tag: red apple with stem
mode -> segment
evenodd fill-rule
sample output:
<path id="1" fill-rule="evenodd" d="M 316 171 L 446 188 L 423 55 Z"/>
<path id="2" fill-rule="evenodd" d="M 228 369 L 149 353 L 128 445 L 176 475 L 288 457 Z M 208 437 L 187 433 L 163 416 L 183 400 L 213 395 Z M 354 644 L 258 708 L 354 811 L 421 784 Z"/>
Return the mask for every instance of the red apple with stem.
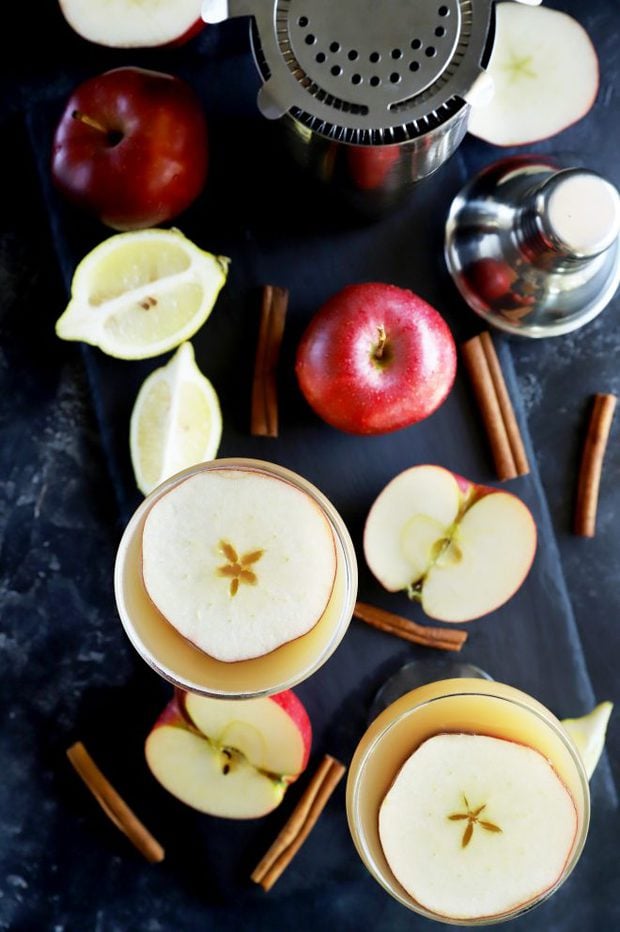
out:
<path id="1" fill-rule="evenodd" d="M 198 97 L 187 83 L 172 75 L 133 67 L 125 67 L 112 70 L 87 80 L 76 89 L 68 101 L 54 135 L 51 171 L 56 186 L 73 203 L 95 214 L 103 222 L 117 231 L 151 227 L 171 219 L 187 208 L 200 193 L 206 180 L 208 156 L 206 120 Z"/>
<path id="2" fill-rule="evenodd" d="M 317 414 L 334 427 L 355 434 L 382 434 L 409 426 L 431 415 L 448 396 L 454 381 L 456 370 L 456 349 L 450 329 L 439 313 L 418 295 L 390 284 L 366 283 L 348 286 L 328 300 L 312 319 L 299 344 L 296 361 L 296 373 L 302 393 Z"/>

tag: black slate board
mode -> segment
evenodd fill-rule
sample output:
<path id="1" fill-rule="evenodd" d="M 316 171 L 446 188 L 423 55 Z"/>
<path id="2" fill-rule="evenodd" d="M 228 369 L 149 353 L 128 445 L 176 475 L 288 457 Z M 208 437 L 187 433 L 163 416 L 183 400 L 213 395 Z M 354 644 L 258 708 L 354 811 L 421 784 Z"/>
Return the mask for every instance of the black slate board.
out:
<path id="1" fill-rule="evenodd" d="M 195 57 L 178 70 L 202 95 L 211 129 L 212 161 L 207 191 L 175 224 L 205 249 L 232 257 L 229 279 L 209 321 L 193 341 L 199 365 L 213 382 L 222 401 L 225 429 L 219 455 L 271 459 L 305 475 L 329 496 L 348 523 L 359 557 L 361 598 L 424 622 L 423 613 L 403 596 L 384 593 L 364 565 L 360 536 L 366 512 L 379 490 L 400 470 L 416 463 L 437 462 L 476 481 L 495 485 L 489 454 L 462 370 L 448 402 L 427 421 L 396 434 L 373 438 L 349 437 L 322 424 L 306 406 L 297 388 L 292 369 L 295 348 L 306 321 L 327 297 L 349 282 L 381 279 L 417 291 L 445 315 L 458 341 L 481 328 L 459 299 L 442 260 L 443 225 L 451 199 L 489 151 L 468 138 L 455 156 L 400 209 L 372 224 L 352 215 L 332 194 L 317 187 L 291 164 L 276 127 L 256 118 L 254 103 L 257 81 L 241 31 L 223 27 L 202 40 Z M 292 789 L 279 811 L 257 822 L 231 823 L 195 815 L 155 786 L 140 759 L 136 783 L 146 788 L 141 814 L 147 823 L 156 825 L 169 853 L 160 875 L 145 874 L 142 894 L 148 894 L 162 928 L 175 927 L 175 917 L 182 908 L 186 927 L 253 929 L 311 929 L 319 921 L 340 929 L 369 928 L 392 930 L 422 928 L 427 922 L 399 907 L 369 878 L 355 852 L 345 822 L 342 785 L 300 854 L 267 898 L 246 881 L 250 869 L 272 839 L 304 785 Z M 483 667 L 491 676 L 528 691 L 562 717 L 585 713 L 594 702 L 546 503 L 522 413 L 508 342 L 497 339 L 500 358 L 533 467 L 531 475 L 507 484 L 531 507 L 539 529 L 539 546 L 533 569 L 519 593 L 503 609 L 469 625 L 470 637 L 460 658 Z M 313 763 L 326 751 L 348 761 L 366 725 L 368 710 L 377 688 L 402 662 L 429 654 L 354 622 L 332 660 L 298 689 L 314 725 Z M 143 362 L 121 362 L 85 346 L 83 354 L 119 512 L 119 532 L 141 498 L 134 485 L 128 453 L 128 421 L 133 401 L 143 378 L 169 356 Z M 277 441 L 250 437 L 248 430 L 250 385 L 257 328 L 257 291 L 266 281 L 285 285 L 292 292 L 280 368 L 281 430 Z M 68 288 L 77 260 L 110 232 L 64 204 L 51 186 L 48 163 L 51 133 L 64 101 L 29 113 L 29 125 L 60 262 Z M 594 888 L 604 852 L 587 850 L 569 883 L 527 919 L 529 930 L 561 929 L 570 910 L 592 917 Z M 605 760 L 591 784 L 598 819 L 617 805 L 615 789 Z M 138 704 L 147 672 L 136 656 L 136 682 L 127 683 L 128 698 Z"/>

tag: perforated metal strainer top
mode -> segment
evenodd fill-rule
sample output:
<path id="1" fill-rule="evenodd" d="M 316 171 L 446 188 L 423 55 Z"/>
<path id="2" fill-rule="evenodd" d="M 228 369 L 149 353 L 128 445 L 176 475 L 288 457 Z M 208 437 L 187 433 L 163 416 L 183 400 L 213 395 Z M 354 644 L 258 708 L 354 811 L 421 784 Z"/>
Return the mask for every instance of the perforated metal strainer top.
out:
<path id="1" fill-rule="evenodd" d="M 206 0 L 202 16 L 209 21 L 218 21 L 229 16 L 253 16 L 252 38 L 255 57 L 264 82 L 258 101 L 262 113 L 274 119 L 288 112 L 311 130 L 338 140 L 360 144 L 387 144 L 415 138 L 441 124 L 464 105 L 465 97 L 485 66 L 491 49 L 493 0 L 228 0 Z"/>

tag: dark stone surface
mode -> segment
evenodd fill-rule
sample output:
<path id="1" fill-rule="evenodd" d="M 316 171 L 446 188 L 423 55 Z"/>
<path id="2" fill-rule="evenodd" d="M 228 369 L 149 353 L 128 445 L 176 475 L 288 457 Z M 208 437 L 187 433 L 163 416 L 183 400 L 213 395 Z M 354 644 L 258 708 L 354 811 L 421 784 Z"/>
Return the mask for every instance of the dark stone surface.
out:
<path id="1" fill-rule="evenodd" d="M 131 54 L 94 48 L 72 35 L 53 1 L 37 10 L 37 29 L 31 27 L 32 10 L 17 9 L 2 35 L 3 65 L 0 75 L 0 129 L 3 147 L 3 209 L 0 213 L 0 424 L 0 684 L 4 713 L 0 739 L 0 928 L 72 930 L 265 929 L 310 929 L 321 922 L 335 928 L 392 930 L 433 927 L 395 904 L 374 885 L 354 852 L 342 813 L 343 787 L 285 877 L 268 897 L 248 887 L 244 879 L 295 799 L 287 799 L 280 811 L 257 823 L 233 824 L 200 817 L 162 793 L 149 777 L 140 752 L 143 739 L 170 692 L 134 655 L 117 620 L 110 583 L 115 550 L 124 519 L 113 491 L 125 490 L 124 511 L 131 507 L 132 493 L 121 457 L 115 456 L 116 476 L 110 476 L 110 451 L 122 450 L 122 437 L 112 432 L 105 455 L 100 442 L 101 416 L 110 421 L 115 391 L 93 396 L 92 385 L 117 376 L 114 365 L 56 339 L 52 327 L 67 299 L 58 259 L 64 257 L 65 273 L 76 248 L 62 214 L 51 232 L 36 167 L 46 155 L 32 150 L 23 117 L 34 109 L 46 119 L 79 78 L 117 64 L 138 63 L 182 73 L 189 59 L 204 55 L 243 75 L 205 91 L 216 122 L 231 112 L 250 119 L 252 100 L 243 90 L 251 79 L 244 32 L 228 26 L 197 39 L 185 49 Z M 597 537 L 587 542 L 569 534 L 578 454 L 590 395 L 596 391 L 620 391 L 618 297 L 601 317 L 574 335 L 539 343 L 513 342 L 512 357 L 583 651 L 575 656 L 572 628 L 558 650 L 559 664 L 537 674 L 538 657 L 532 661 L 530 692 L 552 697 L 559 715 L 582 715 L 591 699 L 619 701 L 617 620 L 620 614 L 616 515 L 620 513 L 619 454 L 617 423 L 606 459 Z M 614 713 L 608 732 L 608 757 L 593 779 L 593 822 L 584 857 L 561 892 L 514 927 L 565 932 L 619 928 L 617 839 L 620 822 L 611 779 L 620 777 L 620 730 Z M 572 151 L 618 185 L 618 5 L 596 0 L 587 9 L 573 1 L 558 4 L 585 24 L 602 58 L 602 84 L 596 106 L 586 120 L 534 151 Z M 409 651 L 357 626 L 349 632 L 350 649 L 374 663 L 344 695 L 326 667 L 300 690 L 319 729 L 314 752 L 328 748 L 349 756 L 375 688 Z M 167 845 L 167 860 L 157 868 L 148 867 L 101 814 L 65 763 L 64 750 L 75 738 L 83 739 L 109 776 Z M 279 268 L 270 264 L 298 247 L 273 226 L 260 242 L 246 243 L 246 255 L 258 256 L 255 275 L 268 277 Z M 372 233 L 361 230 L 347 247 L 353 262 L 363 256 L 386 277 L 401 268 L 385 248 L 374 253 Z M 222 244 L 234 243 L 243 208 L 233 201 L 208 223 Z M 291 274 L 300 313 L 308 313 L 321 286 L 301 270 Z M 458 157 L 468 169 L 492 161 L 499 152 L 467 138 Z M 232 423 L 240 423 L 242 397 L 227 399 Z M 513 633 L 497 665 L 506 664 L 519 645 Z M 408 216 L 405 211 L 387 222 L 391 237 Z M 528 676 L 527 664 L 515 663 L 519 676 Z M 143 371 L 138 365 L 131 376 L 137 386 Z M 320 228 L 311 237 L 320 254 Z"/>

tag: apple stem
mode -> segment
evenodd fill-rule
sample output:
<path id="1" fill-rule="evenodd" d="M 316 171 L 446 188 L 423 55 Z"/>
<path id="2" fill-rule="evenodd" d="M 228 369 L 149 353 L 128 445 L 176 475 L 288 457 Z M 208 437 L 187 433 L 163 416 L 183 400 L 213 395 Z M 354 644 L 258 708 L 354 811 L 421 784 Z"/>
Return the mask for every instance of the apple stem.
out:
<path id="1" fill-rule="evenodd" d="M 108 131 L 103 125 L 86 114 L 76 109 L 72 111 L 71 117 L 100 132 L 107 135 Z"/>
<path id="2" fill-rule="evenodd" d="M 374 352 L 374 356 L 376 360 L 381 360 L 383 356 L 387 340 L 386 331 L 385 333 L 385 328 L 382 324 L 377 327 L 378 335 L 378 342 L 376 346 Z"/>

